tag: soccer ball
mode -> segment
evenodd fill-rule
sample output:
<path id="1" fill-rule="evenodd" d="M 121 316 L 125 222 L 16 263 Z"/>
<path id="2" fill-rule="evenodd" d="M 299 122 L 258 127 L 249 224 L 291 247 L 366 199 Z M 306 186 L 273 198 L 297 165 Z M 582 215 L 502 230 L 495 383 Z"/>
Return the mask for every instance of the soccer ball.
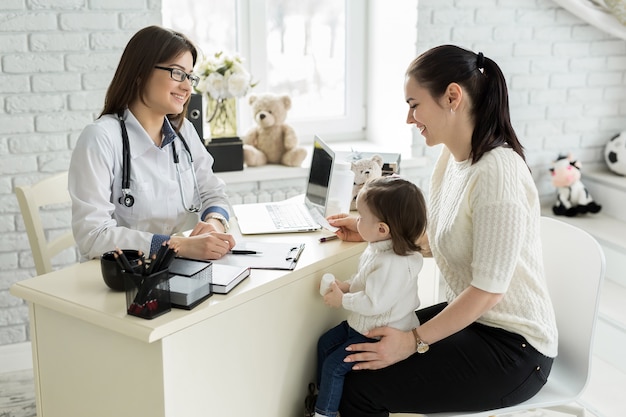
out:
<path id="1" fill-rule="evenodd" d="M 605 160 L 608 167 L 611 171 L 619 175 L 626 176 L 626 131 L 624 131 L 611 138 L 605 147 L 604 154 Z"/>

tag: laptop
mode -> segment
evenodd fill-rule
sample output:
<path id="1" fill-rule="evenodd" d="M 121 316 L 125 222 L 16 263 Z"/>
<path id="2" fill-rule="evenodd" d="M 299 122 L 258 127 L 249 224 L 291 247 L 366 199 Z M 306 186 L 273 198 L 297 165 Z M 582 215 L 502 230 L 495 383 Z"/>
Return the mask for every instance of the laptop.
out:
<path id="1" fill-rule="evenodd" d="M 279 202 L 271 202 L 233 205 L 233 211 L 242 234 L 259 234 L 305 232 L 320 230 L 323 227 L 337 230 L 328 224 L 324 217 L 326 212 L 329 185 L 335 159 L 335 154 L 328 145 L 317 136 L 314 137 L 313 150 L 309 174 L 304 201 L 291 199 Z"/>

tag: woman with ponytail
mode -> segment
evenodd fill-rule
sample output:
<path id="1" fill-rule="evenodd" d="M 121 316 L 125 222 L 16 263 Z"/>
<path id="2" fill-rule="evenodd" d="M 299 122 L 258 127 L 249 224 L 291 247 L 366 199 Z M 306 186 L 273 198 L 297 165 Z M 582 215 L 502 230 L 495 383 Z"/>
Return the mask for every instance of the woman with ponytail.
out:
<path id="1" fill-rule="evenodd" d="M 441 145 L 441 153 L 434 166 L 429 193 L 429 213 L 427 233 L 419 243 L 426 255 L 433 255 L 445 284 L 445 302 L 416 311 L 421 326 L 407 332 L 385 327 L 372 330 L 366 335 L 380 341 L 351 345 L 346 361 L 354 363 L 353 370 L 346 377 L 340 410 L 341 417 L 389 416 L 389 412 L 425 413 L 487 410 L 520 403 L 535 395 L 545 383 L 557 352 L 557 332 L 553 308 L 545 281 L 540 240 L 540 204 L 536 187 L 525 161 L 523 149 L 510 122 L 508 94 L 504 76 L 496 63 L 484 55 L 451 45 L 444 45 L 425 51 L 408 66 L 405 79 L 405 96 L 409 109 L 406 121 L 417 128 L 429 146 Z M 330 223 L 340 228 L 337 235 L 344 240 L 360 240 L 353 216 L 338 215 L 330 218 Z"/>

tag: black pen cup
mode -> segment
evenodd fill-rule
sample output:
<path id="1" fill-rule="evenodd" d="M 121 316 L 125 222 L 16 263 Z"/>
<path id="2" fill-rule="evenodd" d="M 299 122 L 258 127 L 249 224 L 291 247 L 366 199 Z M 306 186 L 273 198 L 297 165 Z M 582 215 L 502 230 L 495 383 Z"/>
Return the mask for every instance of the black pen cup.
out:
<path id="1" fill-rule="evenodd" d="M 108 287 L 116 291 L 125 291 L 124 272 L 114 257 L 115 251 L 110 251 L 101 255 L 100 259 L 102 276 L 105 283 Z M 130 264 L 132 268 L 138 268 L 139 262 L 142 258 L 139 254 L 139 250 L 124 249 L 122 251 Z"/>
<path id="2" fill-rule="evenodd" d="M 171 300 L 169 282 L 169 269 L 164 269 L 150 275 L 145 275 L 133 273 L 123 273 L 125 286 L 127 314 L 147 319 L 152 319 L 170 311 L 171 309 Z"/>

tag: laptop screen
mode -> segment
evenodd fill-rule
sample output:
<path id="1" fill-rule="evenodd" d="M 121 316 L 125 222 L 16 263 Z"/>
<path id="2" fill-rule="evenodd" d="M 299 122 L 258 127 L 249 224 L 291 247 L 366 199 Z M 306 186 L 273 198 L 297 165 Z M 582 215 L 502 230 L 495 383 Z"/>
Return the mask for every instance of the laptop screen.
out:
<path id="1" fill-rule="evenodd" d="M 306 192 L 306 202 L 320 207 L 322 215 L 325 211 L 326 203 L 328 196 L 328 191 L 334 160 L 334 153 L 329 146 L 325 143 L 317 136 L 315 136 L 309 176 Z"/>

